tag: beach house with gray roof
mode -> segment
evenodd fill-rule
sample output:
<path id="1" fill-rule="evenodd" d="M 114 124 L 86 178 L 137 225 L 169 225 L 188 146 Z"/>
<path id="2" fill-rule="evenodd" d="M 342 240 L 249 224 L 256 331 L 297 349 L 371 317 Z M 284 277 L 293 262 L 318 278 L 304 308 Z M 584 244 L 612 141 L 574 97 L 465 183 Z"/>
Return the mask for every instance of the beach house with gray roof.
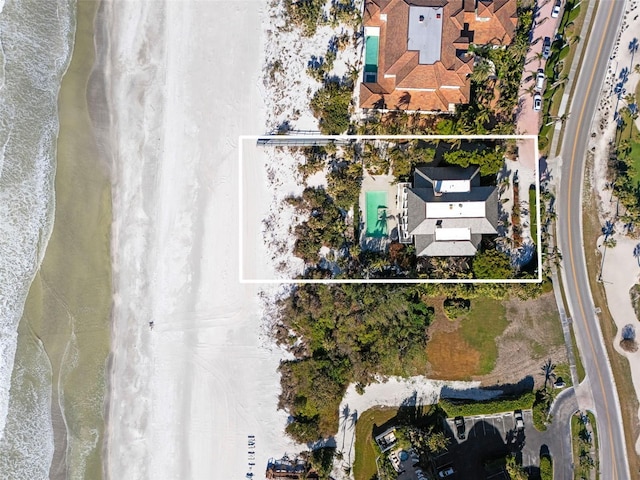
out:
<path id="1" fill-rule="evenodd" d="M 418 167 L 414 173 L 413 185 L 405 184 L 399 186 L 398 199 L 400 216 L 399 229 L 400 240 L 406 243 L 414 243 L 417 256 L 471 256 L 475 255 L 484 235 L 497 235 L 498 215 L 498 189 L 494 186 L 480 186 L 479 167 L 460 168 L 456 167 Z"/>

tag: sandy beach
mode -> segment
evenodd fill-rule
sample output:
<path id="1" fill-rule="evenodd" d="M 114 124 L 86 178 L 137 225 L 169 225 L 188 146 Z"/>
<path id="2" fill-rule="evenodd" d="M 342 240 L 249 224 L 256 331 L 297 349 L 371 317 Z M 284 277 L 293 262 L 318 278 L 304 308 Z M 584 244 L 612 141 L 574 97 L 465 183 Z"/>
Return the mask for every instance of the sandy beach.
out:
<path id="1" fill-rule="evenodd" d="M 109 105 L 108 136 L 112 152 L 114 215 L 112 249 L 114 273 L 114 305 L 106 461 L 109 478 L 243 478 L 249 470 L 247 435 L 256 436 L 254 478 L 262 478 L 268 458 L 296 450 L 283 433 L 287 416 L 277 409 L 280 352 L 266 339 L 257 287 L 238 283 L 238 135 L 265 133 L 263 98 L 259 88 L 263 60 L 262 27 L 267 4 L 260 2 L 104 2 L 97 23 L 106 26 L 98 47 Z"/>

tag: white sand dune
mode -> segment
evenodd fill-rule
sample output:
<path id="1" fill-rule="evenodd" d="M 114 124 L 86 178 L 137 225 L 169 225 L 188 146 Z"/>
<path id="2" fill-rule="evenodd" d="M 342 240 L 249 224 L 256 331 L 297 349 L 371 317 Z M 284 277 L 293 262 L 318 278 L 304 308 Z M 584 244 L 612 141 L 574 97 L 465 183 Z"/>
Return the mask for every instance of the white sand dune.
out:
<path id="1" fill-rule="evenodd" d="M 106 462 L 110 478 L 215 479 L 244 478 L 248 470 L 247 435 L 256 435 L 254 478 L 262 478 L 268 457 L 296 450 L 283 433 L 287 414 L 277 410 L 279 350 L 265 347 L 257 289 L 238 283 L 237 154 L 238 135 L 264 133 L 263 99 L 258 88 L 262 63 L 262 22 L 266 7 L 264 1 L 139 2 L 105 2 L 98 25 L 106 25 L 106 39 L 100 47 L 111 115 L 109 135 L 112 149 L 114 209 L 113 245 L 115 305 Z M 263 187 L 250 191 L 254 196 L 266 191 Z"/>

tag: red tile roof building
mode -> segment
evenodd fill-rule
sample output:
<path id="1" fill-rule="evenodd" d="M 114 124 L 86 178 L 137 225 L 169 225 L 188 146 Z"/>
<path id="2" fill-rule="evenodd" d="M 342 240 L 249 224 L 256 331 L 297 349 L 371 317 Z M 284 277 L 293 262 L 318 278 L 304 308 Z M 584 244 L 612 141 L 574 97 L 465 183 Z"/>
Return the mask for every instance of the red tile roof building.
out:
<path id="1" fill-rule="evenodd" d="M 366 0 L 364 14 L 365 37 L 378 34 L 379 42 L 376 73 L 367 77 L 360 87 L 360 104 L 361 108 L 418 110 L 423 111 L 454 111 L 455 105 L 468 103 L 470 98 L 470 74 L 473 68 L 473 58 L 468 52 L 469 45 L 508 45 L 512 41 L 517 23 L 516 0 Z"/>

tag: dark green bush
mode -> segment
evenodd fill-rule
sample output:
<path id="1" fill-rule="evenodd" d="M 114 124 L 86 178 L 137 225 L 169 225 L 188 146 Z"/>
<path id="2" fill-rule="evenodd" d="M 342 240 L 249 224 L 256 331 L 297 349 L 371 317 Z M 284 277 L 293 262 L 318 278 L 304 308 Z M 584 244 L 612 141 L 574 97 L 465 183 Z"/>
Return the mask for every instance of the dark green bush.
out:
<path id="1" fill-rule="evenodd" d="M 315 117 L 319 119 L 319 127 L 321 132 L 328 135 L 345 133 L 349 127 L 350 122 L 349 109 L 352 99 L 353 87 L 350 83 L 344 84 L 333 81 L 328 81 L 321 89 L 316 92 L 311 101 L 310 106 Z"/>
<path id="2" fill-rule="evenodd" d="M 470 309 L 471 303 L 468 299 L 456 298 L 449 298 L 444 301 L 443 306 L 445 313 L 449 319 L 453 320 L 467 314 Z"/>

